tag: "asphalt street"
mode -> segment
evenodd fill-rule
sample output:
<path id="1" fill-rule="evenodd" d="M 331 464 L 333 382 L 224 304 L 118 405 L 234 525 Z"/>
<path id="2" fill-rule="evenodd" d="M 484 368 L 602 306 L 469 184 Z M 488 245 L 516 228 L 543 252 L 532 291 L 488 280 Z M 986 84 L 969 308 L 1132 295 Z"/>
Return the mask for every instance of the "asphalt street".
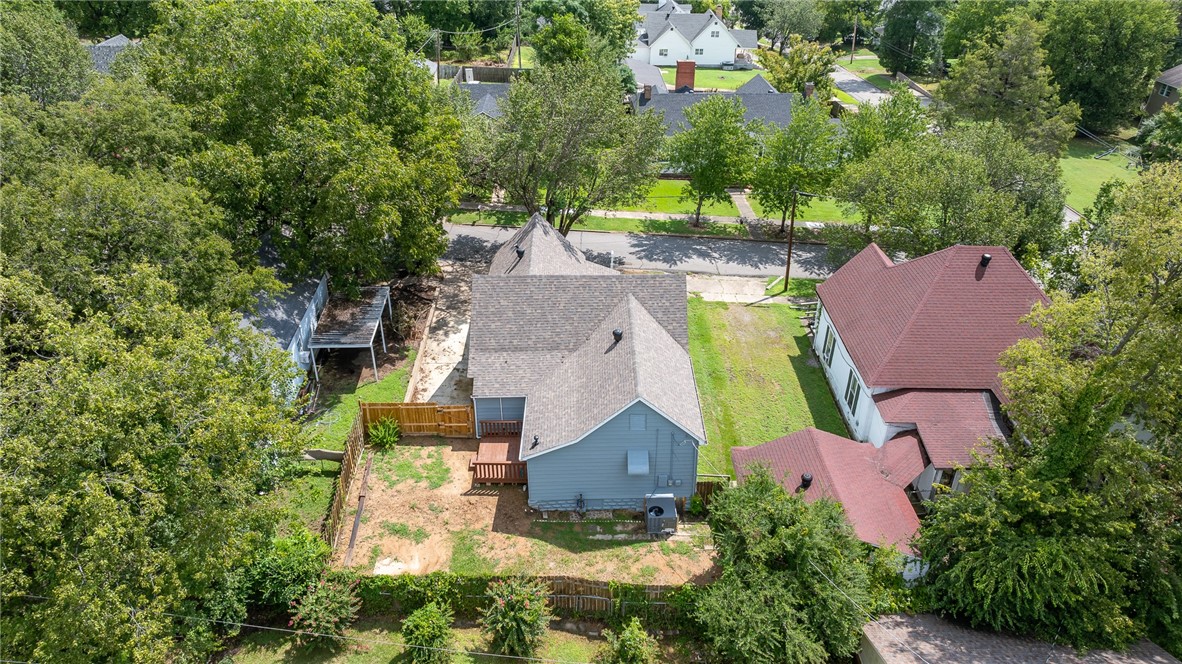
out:
<path id="1" fill-rule="evenodd" d="M 639 234 L 572 231 L 567 238 L 596 262 L 621 268 L 665 270 L 733 276 L 780 276 L 784 272 L 786 244 L 782 243 L 738 240 L 709 237 L 689 237 Z M 492 249 L 507 240 L 517 229 L 508 227 L 457 225 L 448 223 L 445 227 L 451 238 L 450 253 L 458 257 L 470 252 L 478 254 Z M 824 245 L 798 244 L 794 247 L 791 277 L 826 278 L 838 267 L 830 265 Z"/>

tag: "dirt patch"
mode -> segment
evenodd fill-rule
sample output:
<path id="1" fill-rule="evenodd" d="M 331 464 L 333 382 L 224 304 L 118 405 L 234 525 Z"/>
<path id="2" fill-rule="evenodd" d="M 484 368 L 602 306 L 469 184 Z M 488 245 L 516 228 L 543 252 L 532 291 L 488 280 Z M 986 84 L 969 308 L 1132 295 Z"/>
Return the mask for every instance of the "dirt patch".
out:
<path id="1" fill-rule="evenodd" d="M 672 540 L 656 541 L 647 539 L 640 521 L 603 519 L 577 521 L 543 520 L 541 513 L 528 509 L 526 493 L 519 487 L 474 487 L 467 466 L 478 450 L 476 440 L 416 437 L 405 439 L 399 449 L 375 454 L 365 510 L 351 564 L 377 574 L 423 574 L 440 569 L 464 573 L 511 572 L 661 584 L 710 581 L 715 573 L 712 555 L 707 549 L 709 534 L 705 524 L 688 524 Z M 346 530 L 333 563 L 342 565 L 361 482 L 355 482 L 347 505 L 351 506 L 343 526 Z"/>

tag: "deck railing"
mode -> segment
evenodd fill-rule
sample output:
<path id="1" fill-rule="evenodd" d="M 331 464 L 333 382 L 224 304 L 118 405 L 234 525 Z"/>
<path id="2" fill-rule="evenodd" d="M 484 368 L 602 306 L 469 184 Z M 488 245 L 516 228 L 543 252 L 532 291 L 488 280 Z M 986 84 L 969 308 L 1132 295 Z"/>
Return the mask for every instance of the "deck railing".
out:
<path id="1" fill-rule="evenodd" d="M 469 468 L 473 473 L 473 482 L 477 484 L 527 484 L 527 467 L 525 462 L 517 461 L 504 461 L 484 462 L 472 461 Z"/>
<path id="2" fill-rule="evenodd" d="M 503 436 L 520 435 L 523 423 L 519 420 L 482 420 L 479 427 L 481 436 Z"/>

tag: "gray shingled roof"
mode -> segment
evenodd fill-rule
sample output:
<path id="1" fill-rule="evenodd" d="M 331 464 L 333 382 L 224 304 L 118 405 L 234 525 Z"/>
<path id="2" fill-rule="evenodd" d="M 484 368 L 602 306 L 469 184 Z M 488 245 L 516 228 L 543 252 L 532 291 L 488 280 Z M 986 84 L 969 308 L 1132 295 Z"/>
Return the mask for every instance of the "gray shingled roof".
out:
<path id="1" fill-rule="evenodd" d="M 524 396 L 568 355 L 578 349 L 590 334 L 627 295 L 631 294 L 683 349 L 688 349 L 686 287 L 684 275 L 587 275 L 473 276 L 472 311 L 470 320 L 468 376 L 474 379 L 473 396 Z"/>
<path id="2" fill-rule="evenodd" d="M 778 94 L 778 91 L 760 74 L 758 74 L 735 90 L 736 94 Z"/>
<path id="3" fill-rule="evenodd" d="M 673 338 L 631 293 L 625 295 L 591 331 L 581 345 L 548 371 L 530 390 L 522 429 L 523 441 L 532 441 L 537 437 L 537 444 L 523 442 L 522 458 L 526 459 L 576 441 L 640 398 L 700 441 L 706 440 L 692 367 L 687 350 Z M 622 339 L 616 343 L 612 332 L 622 330 Z"/>
<path id="4" fill-rule="evenodd" d="M 1070 646 L 1056 645 L 1033 639 L 969 629 L 929 614 L 921 614 L 916 616 L 898 615 L 885 616 L 863 627 L 864 635 L 886 664 L 919 664 L 923 661 L 944 664 L 1012 663 L 1083 664 L 1180 664 L 1178 660 L 1157 645 L 1145 640 L 1133 645 L 1126 651 L 1094 650 L 1082 655 L 1075 652 Z"/>
<path id="5" fill-rule="evenodd" d="M 632 70 L 638 86 L 651 85 L 653 93 L 668 93 L 668 88 L 662 76 L 661 71 L 658 67 L 637 59 L 627 59 L 623 62 Z"/>
<path id="6" fill-rule="evenodd" d="M 477 115 L 483 114 L 491 118 L 501 117 L 502 113 L 499 108 L 500 101 L 508 95 L 511 83 L 466 83 L 459 86 L 471 96 L 473 103 L 473 113 Z"/>
<path id="7" fill-rule="evenodd" d="M 791 105 L 792 95 L 780 94 L 754 93 L 749 94 L 727 93 L 676 92 L 671 94 L 655 95 L 649 100 L 644 100 L 642 96 L 638 101 L 639 109 L 649 111 L 663 111 L 666 128 L 666 135 L 674 135 L 680 131 L 679 125 L 685 122 L 685 109 L 713 95 L 722 95 L 739 99 L 746 108 L 745 117 L 747 121 L 759 120 L 779 126 L 787 126 L 791 120 Z"/>
<path id="8" fill-rule="evenodd" d="M 665 11 L 647 13 L 643 14 L 643 31 L 647 36 L 647 40 L 641 40 L 648 44 L 652 44 L 667 30 L 675 28 L 688 40 L 692 41 L 709 23 L 717 18 L 712 12 L 700 13 L 673 13 Z"/>
<path id="9" fill-rule="evenodd" d="M 1179 65 L 1167 70 L 1163 71 L 1156 81 L 1177 88 L 1182 88 L 1182 65 Z"/>
<path id="10" fill-rule="evenodd" d="M 307 277 L 294 280 L 285 291 L 274 296 L 259 295 L 256 304 L 256 312 L 247 317 L 248 322 L 255 328 L 275 338 L 277 344 L 281 349 L 286 349 L 299 328 L 300 323 L 319 285 L 320 278 Z M 258 254 L 260 265 L 274 269 L 279 273 L 284 267 L 276 249 L 269 239 L 265 237 Z"/>
<path id="11" fill-rule="evenodd" d="M 119 34 L 98 44 L 86 46 L 91 58 L 94 69 L 102 74 L 108 74 L 112 65 L 119 54 L 128 47 L 136 45 L 130 39 L 123 35 Z"/>
<path id="12" fill-rule="evenodd" d="M 614 270 L 591 262 L 547 221 L 535 213 L 524 226 L 495 253 L 489 271 L 489 275 L 517 275 L 566 274 L 570 275 L 589 274 L 619 274 Z M 517 250 L 519 246 L 523 255 L 518 257 Z"/>
<path id="13" fill-rule="evenodd" d="M 689 10 L 676 2 L 672 0 L 659 0 L 656 2 L 643 2 L 639 3 L 639 10 L 642 14 L 660 12 L 678 12 L 689 13 Z"/>
<path id="14" fill-rule="evenodd" d="M 747 49 L 754 49 L 758 48 L 758 34 L 756 30 L 736 29 L 731 29 L 731 34 L 738 43 L 739 47 Z"/>

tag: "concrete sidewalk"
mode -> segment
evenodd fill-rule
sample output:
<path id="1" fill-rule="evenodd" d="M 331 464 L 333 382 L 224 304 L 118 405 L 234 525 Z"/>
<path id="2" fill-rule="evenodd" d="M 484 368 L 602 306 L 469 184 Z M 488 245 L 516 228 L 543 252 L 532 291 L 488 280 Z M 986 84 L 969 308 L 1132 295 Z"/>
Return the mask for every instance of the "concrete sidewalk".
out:
<path id="1" fill-rule="evenodd" d="M 716 215 L 701 215 L 702 222 L 748 225 L 752 222 L 759 221 L 770 223 L 779 221 L 758 217 L 749 203 L 745 194 L 737 190 L 731 190 L 731 198 L 744 216 L 737 217 Z M 661 220 L 690 221 L 693 215 L 687 214 L 636 211 L 630 210 L 610 210 L 592 209 L 588 215 L 605 218 L 621 218 L 647 220 Z M 463 201 L 458 205 L 462 210 L 477 211 L 525 212 L 524 206 L 497 203 Z M 797 221 L 796 226 L 806 228 L 821 229 L 828 224 L 837 222 L 815 222 Z M 750 216 L 746 216 L 749 211 Z"/>

